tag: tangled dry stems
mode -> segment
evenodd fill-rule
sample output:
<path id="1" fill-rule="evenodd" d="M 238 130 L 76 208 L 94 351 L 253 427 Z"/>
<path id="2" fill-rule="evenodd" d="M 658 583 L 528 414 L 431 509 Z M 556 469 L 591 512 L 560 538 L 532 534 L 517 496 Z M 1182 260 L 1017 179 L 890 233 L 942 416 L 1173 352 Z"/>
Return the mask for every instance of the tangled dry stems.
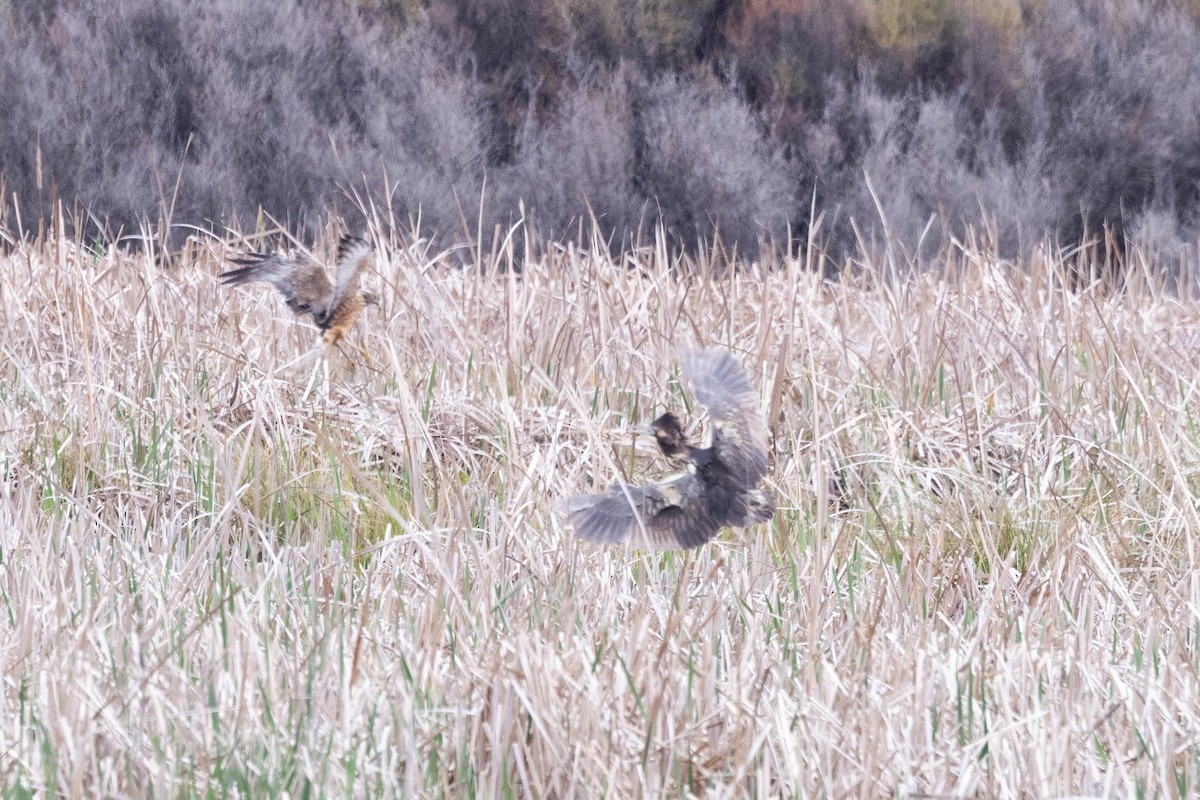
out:
<path id="1" fill-rule="evenodd" d="M 884 281 L 869 266 L 827 283 L 799 260 L 713 277 L 657 247 L 615 259 L 571 245 L 506 271 L 504 249 L 463 270 L 427 246 L 376 236 L 382 308 L 369 310 L 345 350 L 298 374 L 281 368 L 315 341 L 270 291 L 222 291 L 213 277 L 245 242 L 192 241 L 164 270 L 150 257 L 58 239 L 16 244 L 0 263 L 0 664 L 0 782 L 12 792 L 123 797 L 201 794 L 384 796 L 1008 796 L 1189 794 L 1200 784 L 1197 388 L 1200 308 L 1153 286 L 1068 289 L 1061 254 L 1011 266 L 968 246 L 941 253 L 937 270 Z M 689 400 L 677 384 L 676 347 L 696 342 L 731 346 L 761 389 L 771 431 L 771 477 L 781 510 L 774 522 L 691 553 L 663 555 L 577 543 L 550 510 L 556 497 L 657 468 L 648 442 L 631 428 Z"/>

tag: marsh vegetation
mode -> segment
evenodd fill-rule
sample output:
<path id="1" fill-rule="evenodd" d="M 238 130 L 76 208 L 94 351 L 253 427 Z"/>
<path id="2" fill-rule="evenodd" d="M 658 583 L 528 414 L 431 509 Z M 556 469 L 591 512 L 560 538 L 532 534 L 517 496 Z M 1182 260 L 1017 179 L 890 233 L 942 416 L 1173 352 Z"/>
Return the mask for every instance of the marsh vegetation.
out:
<path id="1" fill-rule="evenodd" d="M 1200 785 L 1200 585 L 1197 581 L 1200 308 L 1188 286 L 1162 291 L 1154 268 L 1131 253 L 1122 283 L 1066 284 L 1100 256 L 1045 247 L 1017 265 L 974 243 L 945 248 L 933 268 L 896 278 L 885 257 L 823 280 L 816 250 L 762 271 L 714 252 L 674 257 L 665 242 L 611 256 L 606 245 L 573 244 L 519 260 L 520 231 L 489 248 L 453 256 L 381 224 L 368 231 L 378 259 L 363 281 L 382 298 L 324 364 L 297 377 L 278 368 L 312 346 L 316 330 L 294 319 L 274 293 L 225 291 L 214 277 L 259 237 L 191 238 L 169 262 L 56 234 L 6 244 L 0 268 L 0 781 L 6 796 L 281 796 L 427 797 L 840 796 L 1189 795 Z M 693 342 L 731 347 L 759 389 L 768 420 L 774 520 L 685 553 L 662 554 L 579 543 L 551 510 L 555 499 L 657 468 L 653 443 L 630 430 L 687 401 L 678 381 L 677 347 Z M 324 232 L 317 247 L 333 250 L 336 231 Z"/>

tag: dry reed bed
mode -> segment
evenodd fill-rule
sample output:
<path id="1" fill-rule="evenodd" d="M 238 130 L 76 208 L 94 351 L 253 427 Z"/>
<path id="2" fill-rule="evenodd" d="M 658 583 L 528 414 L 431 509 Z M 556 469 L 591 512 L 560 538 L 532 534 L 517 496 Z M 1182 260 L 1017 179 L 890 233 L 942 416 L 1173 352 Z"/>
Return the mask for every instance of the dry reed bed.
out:
<path id="1" fill-rule="evenodd" d="M 454 269 L 424 245 L 383 243 L 373 282 L 384 291 L 344 350 L 315 369 L 281 370 L 315 340 L 267 289 L 227 291 L 215 284 L 225 246 L 194 242 L 169 266 L 60 239 L 16 247 L 0 264 L 0 785 L 75 796 L 242 795 L 631 797 L 635 796 L 1174 795 L 1200 787 L 1200 576 L 1196 551 L 1200 308 L 1153 290 L 1068 292 L 1051 257 L 1013 268 L 970 249 L 942 254 L 940 276 L 824 283 L 798 263 L 711 280 L 651 249 L 615 262 L 568 247 L 528 263 L 522 275 Z M 772 526 L 728 534 L 694 554 L 659 555 L 576 543 L 550 510 L 555 497 L 661 467 L 630 427 L 683 402 L 674 351 L 694 341 L 732 346 L 761 388 L 772 431 L 772 488 L 782 508 Z"/>

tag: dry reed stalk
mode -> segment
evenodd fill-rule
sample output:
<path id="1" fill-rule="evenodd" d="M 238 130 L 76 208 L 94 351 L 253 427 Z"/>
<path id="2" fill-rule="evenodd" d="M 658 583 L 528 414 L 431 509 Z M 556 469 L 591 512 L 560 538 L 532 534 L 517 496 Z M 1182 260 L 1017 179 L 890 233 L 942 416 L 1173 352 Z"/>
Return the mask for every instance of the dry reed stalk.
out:
<path id="1" fill-rule="evenodd" d="M 501 270 L 519 242 L 479 251 L 480 270 L 376 231 L 381 309 L 368 309 L 352 337 L 371 357 L 334 354 L 309 386 L 276 372 L 315 340 L 272 293 L 223 293 L 213 277 L 241 242 L 194 242 L 163 271 L 149 258 L 62 239 L 16 244 L 0 263 L 0 782 L 13 792 L 130 797 L 217 792 L 252 796 L 307 792 L 353 796 L 937 796 L 1168 795 L 1195 793 L 1200 782 L 1197 516 L 1200 308 L 1155 288 L 1069 291 L 1060 278 L 1066 257 L 1050 252 L 1014 267 L 967 246 L 940 254 L 941 269 L 888 284 L 863 271 L 826 283 L 800 261 L 708 279 L 660 246 L 614 258 L 570 246 Z M 773 523 L 687 554 L 660 555 L 577 543 L 549 510 L 555 498 L 657 467 L 649 443 L 630 430 L 682 401 L 675 349 L 696 340 L 733 347 L 762 391 L 772 436 L 770 487 L 781 507 Z"/>

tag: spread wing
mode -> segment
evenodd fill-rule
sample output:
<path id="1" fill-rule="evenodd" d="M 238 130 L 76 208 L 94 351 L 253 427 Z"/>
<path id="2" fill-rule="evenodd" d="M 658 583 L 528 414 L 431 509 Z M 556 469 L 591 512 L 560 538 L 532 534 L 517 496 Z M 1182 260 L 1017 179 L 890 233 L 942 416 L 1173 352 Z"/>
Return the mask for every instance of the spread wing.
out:
<path id="1" fill-rule="evenodd" d="M 361 238 L 343 235 L 339 243 L 332 297 L 329 301 L 327 315 L 333 312 L 349 294 L 357 291 L 361 272 L 368 258 L 370 251 L 366 242 Z"/>
<path id="2" fill-rule="evenodd" d="M 246 258 L 232 260 L 242 268 L 222 273 L 219 277 L 225 285 L 237 285 L 257 281 L 268 282 L 277 288 L 293 312 L 300 314 L 311 314 L 319 323 L 327 315 L 333 290 L 325 268 L 308 255 L 250 253 Z"/>
<path id="3" fill-rule="evenodd" d="M 605 544 L 617 544 L 631 538 L 636 542 L 656 549 L 676 549 L 697 547 L 712 539 L 721 527 L 721 522 L 712 514 L 700 493 L 700 484 L 692 474 L 684 473 L 664 481 L 641 486 L 614 484 L 602 493 L 576 495 L 558 504 L 559 511 L 566 514 L 568 522 L 583 540 Z"/>
<path id="4" fill-rule="evenodd" d="M 767 471 L 767 457 L 765 427 L 759 405 L 759 399 L 742 367 L 730 352 L 721 348 L 707 348 L 681 352 L 680 362 L 698 400 L 708 412 L 712 443 L 719 457 L 729 468 L 733 476 L 747 489 L 755 487 Z"/>

